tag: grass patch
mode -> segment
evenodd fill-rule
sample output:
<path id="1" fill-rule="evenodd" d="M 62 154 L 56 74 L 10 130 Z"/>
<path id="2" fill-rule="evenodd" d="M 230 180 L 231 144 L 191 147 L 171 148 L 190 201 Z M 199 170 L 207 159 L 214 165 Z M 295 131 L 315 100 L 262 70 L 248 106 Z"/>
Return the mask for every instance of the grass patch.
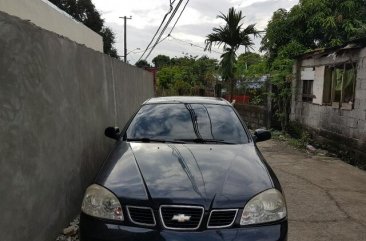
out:
<path id="1" fill-rule="evenodd" d="M 296 148 L 297 149 L 306 149 L 306 147 L 310 142 L 311 144 L 311 136 L 309 132 L 303 131 L 302 132 L 299 136 L 299 138 L 295 138 L 289 134 L 276 130 L 272 130 L 272 138 L 276 140 L 282 141 L 287 143 L 291 146 Z"/>
<path id="2" fill-rule="evenodd" d="M 356 166 L 361 169 L 366 170 L 366 161 L 357 161 L 354 157 L 350 151 L 340 147 L 332 146 L 326 143 L 320 143 L 313 139 L 311 133 L 306 129 L 301 126 L 301 124 L 295 122 L 291 122 L 290 126 L 286 132 L 275 130 L 271 130 L 273 140 L 274 139 L 283 142 L 296 149 L 312 153 L 317 155 L 333 157 L 337 157 L 343 161 L 354 166 Z M 308 144 L 312 146 L 316 149 L 312 150 L 307 148 Z"/>

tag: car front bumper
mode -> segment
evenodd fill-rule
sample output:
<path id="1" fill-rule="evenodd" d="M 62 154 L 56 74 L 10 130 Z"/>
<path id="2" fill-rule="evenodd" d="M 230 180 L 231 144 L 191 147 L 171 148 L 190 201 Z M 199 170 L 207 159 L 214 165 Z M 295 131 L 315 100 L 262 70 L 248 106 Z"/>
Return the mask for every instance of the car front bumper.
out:
<path id="1" fill-rule="evenodd" d="M 279 223 L 270 225 L 256 226 L 238 228 L 216 229 L 209 229 L 194 231 L 177 231 L 155 228 L 147 228 L 119 225 L 121 224 L 112 224 L 86 215 L 82 213 L 80 223 L 80 233 L 81 241 L 247 241 L 287 241 L 287 236 L 288 222 L 285 220 Z"/>

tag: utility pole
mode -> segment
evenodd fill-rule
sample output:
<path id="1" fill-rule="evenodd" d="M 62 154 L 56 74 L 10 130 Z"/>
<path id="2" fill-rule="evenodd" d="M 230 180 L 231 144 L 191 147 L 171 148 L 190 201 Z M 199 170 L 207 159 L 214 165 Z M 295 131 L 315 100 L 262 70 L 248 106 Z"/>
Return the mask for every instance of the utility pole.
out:
<path id="1" fill-rule="evenodd" d="M 132 16 L 129 17 L 125 16 L 123 17 L 119 17 L 124 19 L 124 61 L 126 64 L 127 60 L 127 20 L 133 19 L 132 18 Z"/>

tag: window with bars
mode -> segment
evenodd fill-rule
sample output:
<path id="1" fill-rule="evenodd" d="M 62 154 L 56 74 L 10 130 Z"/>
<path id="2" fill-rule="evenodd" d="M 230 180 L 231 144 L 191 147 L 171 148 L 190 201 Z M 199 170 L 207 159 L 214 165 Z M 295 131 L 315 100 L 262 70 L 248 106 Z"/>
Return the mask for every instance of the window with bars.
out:
<path id="1" fill-rule="evenodd" d="M 314 80 L 303 80 L 303 91 L 302 98 L 303 102 L 312 102 L 314 97 L 313 92 L 313 84 Z"/>

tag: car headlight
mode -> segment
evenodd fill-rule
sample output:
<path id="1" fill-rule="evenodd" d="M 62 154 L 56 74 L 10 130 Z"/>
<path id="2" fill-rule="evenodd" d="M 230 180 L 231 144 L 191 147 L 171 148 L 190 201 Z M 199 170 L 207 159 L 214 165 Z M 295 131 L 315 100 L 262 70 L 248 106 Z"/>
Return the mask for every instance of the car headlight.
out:
<path id="1" fill-rule="evenodd" d="M 274 189 L 269 189 L 259 194 L 250 200 L 245 206 L 240 222 L 241 225 L 245 225 L 258 224 L 272 222 L 280 220 L 286 217 L 287 213 L 285 200 L 282 194 L 278 190 Z"/>
<path id="2" fill-rule="evenodd" d="M 95 217 L 114 220 L 119 220 L 123 222 L 124 218 L 121 205 L 119 201 L 115 195 L 105 188 L 96 184 L 92 184 L 94 185 L 89 186 L 86 191 L 83 200 L 81 209 L 84 213 Z"/>

